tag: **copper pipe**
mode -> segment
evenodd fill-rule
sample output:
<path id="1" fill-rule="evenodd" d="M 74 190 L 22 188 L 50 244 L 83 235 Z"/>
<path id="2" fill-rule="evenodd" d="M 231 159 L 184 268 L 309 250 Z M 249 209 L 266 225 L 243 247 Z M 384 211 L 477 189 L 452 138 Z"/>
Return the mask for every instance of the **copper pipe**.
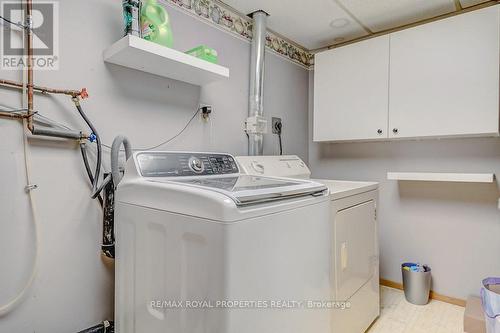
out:
<path id="1" fill-rule="evenodd" d="M 40 135 L 82 140 L 89 137 L 89 135 L 74 131 L 68 130 L 63 130 L 47 128 L 35 128 L 33 123 L 34 109 L 34 90 L 43 93 L 50 93 L 71 95 L 73 99 L 84 98 L 89 97 L 85 88 L 80 91 L 68 90 L 63 90 L 34 86 L 33 49 L 33 33 L 32 0 L 26 0 L 25 15 L 25 47 L 27 58 L 27 84 L 17 82 L 8 80 L 0 80 L 0 85 L 8 86 L 23 90 L 27 87 L 27 112 L 23 114 L 10 112 L 0 111 L 0 117 L 15 119 L 27 119 L 27 127 L 33 135 Z"/>
<path id="2" fill-rule="evenodd" d="M 27 88 L 27 111 L 25 115 L 13 114 L 5 112 L 0 112 L 0 117 L 17 118 L 27 118 L 27 127 L 33 134 L 34 130 L 33 120 L 34 110 L 34 91 L 42 93 L 64 94 L 76 98 L 80 97 L 83 99 L 89 97 L 85 88 L 80 91 L 72 90 L 64 90 L 38 86 L 34 86 L 33 43 L 33 28 L 32 5 L 32 0 L 26 0 L 25 15 L 25 46 L 27 58 L 27 84 L 17 82 L 9 80 L 4 80 L 0 79 L 0 85 L 7 86 L 23 90 Z"/>
<path id="3" fill-rule="evenodd" d="M 75 90 L 71 90 L 57 89 L 46 87 L 33 85 L 33 90 L 40 93 L 47 94 L 61 94 L 68 95 L 72 97 L 79 97 L 79 96 L 83 98 L 87 97 L 85 88 L 80 91 Z M 23 89 L 23 84 L 19 82 L 8 80 L 0 79 L 0 85 L 8 86 L 19 89 Z"/>
<path id="4" fill-rule="evenodd" d="M 26 114 L 22 114 L 10 112 L 0 111 L 0 117 L 9 118 L 13 118 L 20 119 L 27 118 L 27 116 Z"/>

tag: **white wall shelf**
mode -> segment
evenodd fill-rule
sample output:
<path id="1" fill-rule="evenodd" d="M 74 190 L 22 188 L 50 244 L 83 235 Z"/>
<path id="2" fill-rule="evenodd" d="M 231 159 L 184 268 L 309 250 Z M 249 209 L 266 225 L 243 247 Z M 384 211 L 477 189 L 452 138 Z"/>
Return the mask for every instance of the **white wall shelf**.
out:
<path id="1" fill-rule="evenodd" d="M 486 183 L 492 183 L 496 176 L 492 173 L 442 173 L 420 172 L 387 172 L 387 180 L 419 181 L 425 181 L 448 182 L 463 182 Z"/>
<path id="2" fill-rule="evenodd" d="M 104 61 L 110 63 L 177 80 L 200 86 L 215 81 L 229 79 L 229 69 L 225 67 L 215 64 L 209 62 L 167 47 L 142 39 L 138 37 L 129 35 L 116 42 L 104 51 Z"/>

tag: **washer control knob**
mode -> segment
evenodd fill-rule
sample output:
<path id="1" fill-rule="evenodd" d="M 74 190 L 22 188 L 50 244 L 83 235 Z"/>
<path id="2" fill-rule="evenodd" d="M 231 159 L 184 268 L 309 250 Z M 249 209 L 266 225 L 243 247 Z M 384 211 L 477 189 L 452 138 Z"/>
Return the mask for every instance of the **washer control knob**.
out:
<path id="1" fill-rule="evenodd" d="M 204 171 L 203 163 L 199 158 L 192 156 L 189 160 L 189 165 L 190 169 L 196 173 L 200 173 Z"/>

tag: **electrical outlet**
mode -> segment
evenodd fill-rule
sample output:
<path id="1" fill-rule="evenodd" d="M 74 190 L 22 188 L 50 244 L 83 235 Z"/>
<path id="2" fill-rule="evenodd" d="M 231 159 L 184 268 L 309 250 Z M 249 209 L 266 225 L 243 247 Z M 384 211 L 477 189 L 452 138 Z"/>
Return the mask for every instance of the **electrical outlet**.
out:
<path id="1" fill-rule="evenodd" d="M 201 103 L 199 105 L 199 109 L 201 112 L 201 114 L 204 119 L 208 119 L 213 111 L 213 109 L 212 105 Z"/>
<path id="2" fill-rule="evenodd" d="M 272 117 L 272 133 L 275 134 L 279 134 L 280 130 L 279 131 L 279 126 L 282 126 L 282 122 L 281 118 L 276 117 Z"/>

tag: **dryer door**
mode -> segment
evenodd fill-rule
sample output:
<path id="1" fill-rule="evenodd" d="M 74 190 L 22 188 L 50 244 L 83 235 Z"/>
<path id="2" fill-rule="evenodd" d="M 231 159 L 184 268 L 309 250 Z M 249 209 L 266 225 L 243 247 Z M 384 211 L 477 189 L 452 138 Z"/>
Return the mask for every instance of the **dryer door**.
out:
<path id="1" fill-rule="evenodd" d="M 334 213 L 335 255 L 336 293 L 338 301 L 346 301 L 371 279 L 374 273 L 374 260 L 377 256 L 375 211 L 375 202 L 372 200 Z"/>

